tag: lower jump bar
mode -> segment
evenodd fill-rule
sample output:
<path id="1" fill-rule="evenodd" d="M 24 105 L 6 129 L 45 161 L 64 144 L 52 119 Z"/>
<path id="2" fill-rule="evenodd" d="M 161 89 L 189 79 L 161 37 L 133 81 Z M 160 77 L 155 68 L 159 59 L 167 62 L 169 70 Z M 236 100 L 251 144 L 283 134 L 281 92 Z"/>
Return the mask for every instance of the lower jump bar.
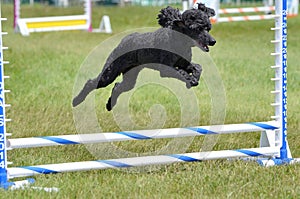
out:
<path id="1" fill-rule="evenodd" d="M 150 156 L 127 158 L 117 159 L 103 160 L 91 161 L 75 162 L 55 164 L 41 165 L 33 166 L 17 167 L 7 168 L 9 178 L 32 176 L 40 174 L 51 174 L 67 172 L 93 170 L 97 169 L 120 168 L 125 168 L 143 166 L 151 165 L 168 164 L 183 162 L 191 162 L 207 160 L 222 159 L 242 157 L 259 157 L 257 156 L 271 157 L 279 154 L 279 148 L 265 147 L 263 148 L 253 148 L 247 149 L 227 150 L 217 151 L 201 152 L 180 154 L 164 155 Z"/>
<path id="2" fill-rule="evenodd" d="M 214 134 L 227 134 L 231 133 L 252 132 L 256 132 L 268 130 L 274 130 L 278 129 L 278 123 L 275 121 L 271 121 L 267 122 L 256 122 L 240 124 L 231 124 L 208 126 L 203 126 L 184 128 L 171 128 L 167 129 L 145 130 L 129 131 L 106 133 L 82 134 L 53 136 L 22 138 L 8 139 L 7 147 L 11 149 L 18 148 L 27 148 L 40 147 L 60 145 L 79 144 L 88 144 L 106 142 L 122 141 L 133 140 L 143 140 L 150 139 L 183 137 L 192 136 L 196 136 Z"/>

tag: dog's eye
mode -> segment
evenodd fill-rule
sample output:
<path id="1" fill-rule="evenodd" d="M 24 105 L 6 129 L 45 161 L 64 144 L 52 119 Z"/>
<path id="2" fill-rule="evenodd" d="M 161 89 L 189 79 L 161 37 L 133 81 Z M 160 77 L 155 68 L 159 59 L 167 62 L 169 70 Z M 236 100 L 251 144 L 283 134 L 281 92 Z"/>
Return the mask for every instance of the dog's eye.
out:
<path id="1" fill-rule="evenodd" d="M 196 18 L 193 16 L 190 17 L 191 20 L 195 20 Z"/>

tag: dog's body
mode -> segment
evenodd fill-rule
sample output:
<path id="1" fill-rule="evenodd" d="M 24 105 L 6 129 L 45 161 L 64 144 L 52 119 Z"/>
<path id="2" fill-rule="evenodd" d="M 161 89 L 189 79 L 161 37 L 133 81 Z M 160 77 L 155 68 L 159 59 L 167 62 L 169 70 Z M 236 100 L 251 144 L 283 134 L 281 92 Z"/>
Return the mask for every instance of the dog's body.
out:
<path id="1" fill-rule="evenodd" d="M 145 67 L 151 68 L 160 71 L 161 77 L 170 77 L 178 79 L 186 83 L 187 88 L 198 85 L 202 69 L 200 65 L 191 63 L 192 55 L 191 47 L 197 46 L 207 53 L 209 50 L 208 45 L 212 46 L 217 42 L 208 33 L 211 28 L 209 17 L 214 16 L 214 10 L 206 7 L 202 4 L 199 4 L 198 9 L 187 10 L 181 15 L 178 9 L 174 9 L 170 7 L 161 10 L 161 12 L 158 16 L 159 24 L 163 27 L 154 32 L 140 33 L 134 33 L 125 37 L 109 56 L 102 71 L 97 78 L 87 81 L 84 87 L 81 91 L 78 96 L 73 99 L 73 106 L 76 106 L 82 102 L 90 92 L 96 89 L 105 87 L 112 83 L 119 75 L 123 74 L 123 81 L 120 83 L 116 83 L 106 106 L 107 110 L 111 110 L 116 103 L 119 95 L 123 92 L 130 90 L 134 87 L 139 72 Z"/>

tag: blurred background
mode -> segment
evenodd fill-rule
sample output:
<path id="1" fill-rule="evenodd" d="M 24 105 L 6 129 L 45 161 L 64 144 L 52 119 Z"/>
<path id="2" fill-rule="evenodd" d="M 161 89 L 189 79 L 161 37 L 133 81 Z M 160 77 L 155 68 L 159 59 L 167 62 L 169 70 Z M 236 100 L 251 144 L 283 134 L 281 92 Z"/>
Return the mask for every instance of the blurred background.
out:
<path id="1" fill-rule="evenodd" d="M 158 6 L 174 4 L 178 4 L 178 5 L 182 4 L 182 0 L 93 0 L 92 2 L 99 5 L 130 5 L 151 6 Z M 21 3 L 24 4 L 35 4 L 35 3 L 51 5 L 58 6 L 68 6 L 77 5 L 83 2 L 82 0 L 22 0 Z M 223 4 L 238 5 L 245 4 L 253 4 L 262 3 L 266 0 L 221 0 L 219 1 Z M 14 1 L 12 0 L 3 0 L 3 3 L 11 3 Z"/>

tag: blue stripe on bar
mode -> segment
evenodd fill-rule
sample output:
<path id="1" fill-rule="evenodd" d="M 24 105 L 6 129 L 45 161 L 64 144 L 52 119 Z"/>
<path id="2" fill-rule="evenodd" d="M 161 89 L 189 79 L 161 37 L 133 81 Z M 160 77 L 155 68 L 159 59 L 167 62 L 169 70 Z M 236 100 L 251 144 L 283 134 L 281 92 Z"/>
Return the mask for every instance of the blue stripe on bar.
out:
<path id="1" fill-rule="evenodd" d="M 186 162 L 188 162 L 201 161 L 199 160 L 188 156 L 182 155 L 175 154 L 171 155 L 168 155 L 168 156 L 176 158 Z"/>
<path id="2" fill-rule="evenodd" d="M 260 156 L 264 155 L 253 151 L 241 149 L 237 149 L 239 150 L 235 150 L 235 151 L 246 154 L 246 155 L 251 156 Z"/>
<path id="3" fill-rule="evenodd" d="M 108 164 L 115 167 L 132 167 L 132 165 L 130 165 L 123 163 L 115 161 L 107 160 L 97 160 L 97 162 L 99 162 L 103 163 Z"/>
<path id="4" fill-rule="evenodd" d="M 31 170 L 37 172 L 41 174 L 51 174 L 60 173 L 57 171 L 51 170 L 44 168 L 32 166 L 27 166 L 23 167 L 19 167 L 21 168 Z"/>
<path id="5" fill-rule="evenodd" d="M 150 137 L 134 133 L 128 132 L 115 132 L 118 134 L 124 135 L 129 137 L 132 138 L 141 140 L 146 139 L 153 139 Z"/>
<path id="6" fill-rule="evenodd" d="M 267 130 L 274 130 L 279 128 L 271 125 L 270 125 L 262 123 L 252 122 L 251 123 L 247 123 L 253 125 L 254 125 Z"/>
<path id="7" fill-rule="evenodd" d="M 206 129 L 195 127 L 187 127 L 189 128 L 185 128 L 187 129 L 198 132 L 198 133 L 205 134 L 219 134 L 217 133 Z"/>
<path id="8" fill-rule="evenodd" d="M 69 144 L 80 144 L 80 143 L 64 139 L 50 136 L 42 136 L 37 138 L 40 138 L 52 141 L 57 143 L 66 145 Z"/>

